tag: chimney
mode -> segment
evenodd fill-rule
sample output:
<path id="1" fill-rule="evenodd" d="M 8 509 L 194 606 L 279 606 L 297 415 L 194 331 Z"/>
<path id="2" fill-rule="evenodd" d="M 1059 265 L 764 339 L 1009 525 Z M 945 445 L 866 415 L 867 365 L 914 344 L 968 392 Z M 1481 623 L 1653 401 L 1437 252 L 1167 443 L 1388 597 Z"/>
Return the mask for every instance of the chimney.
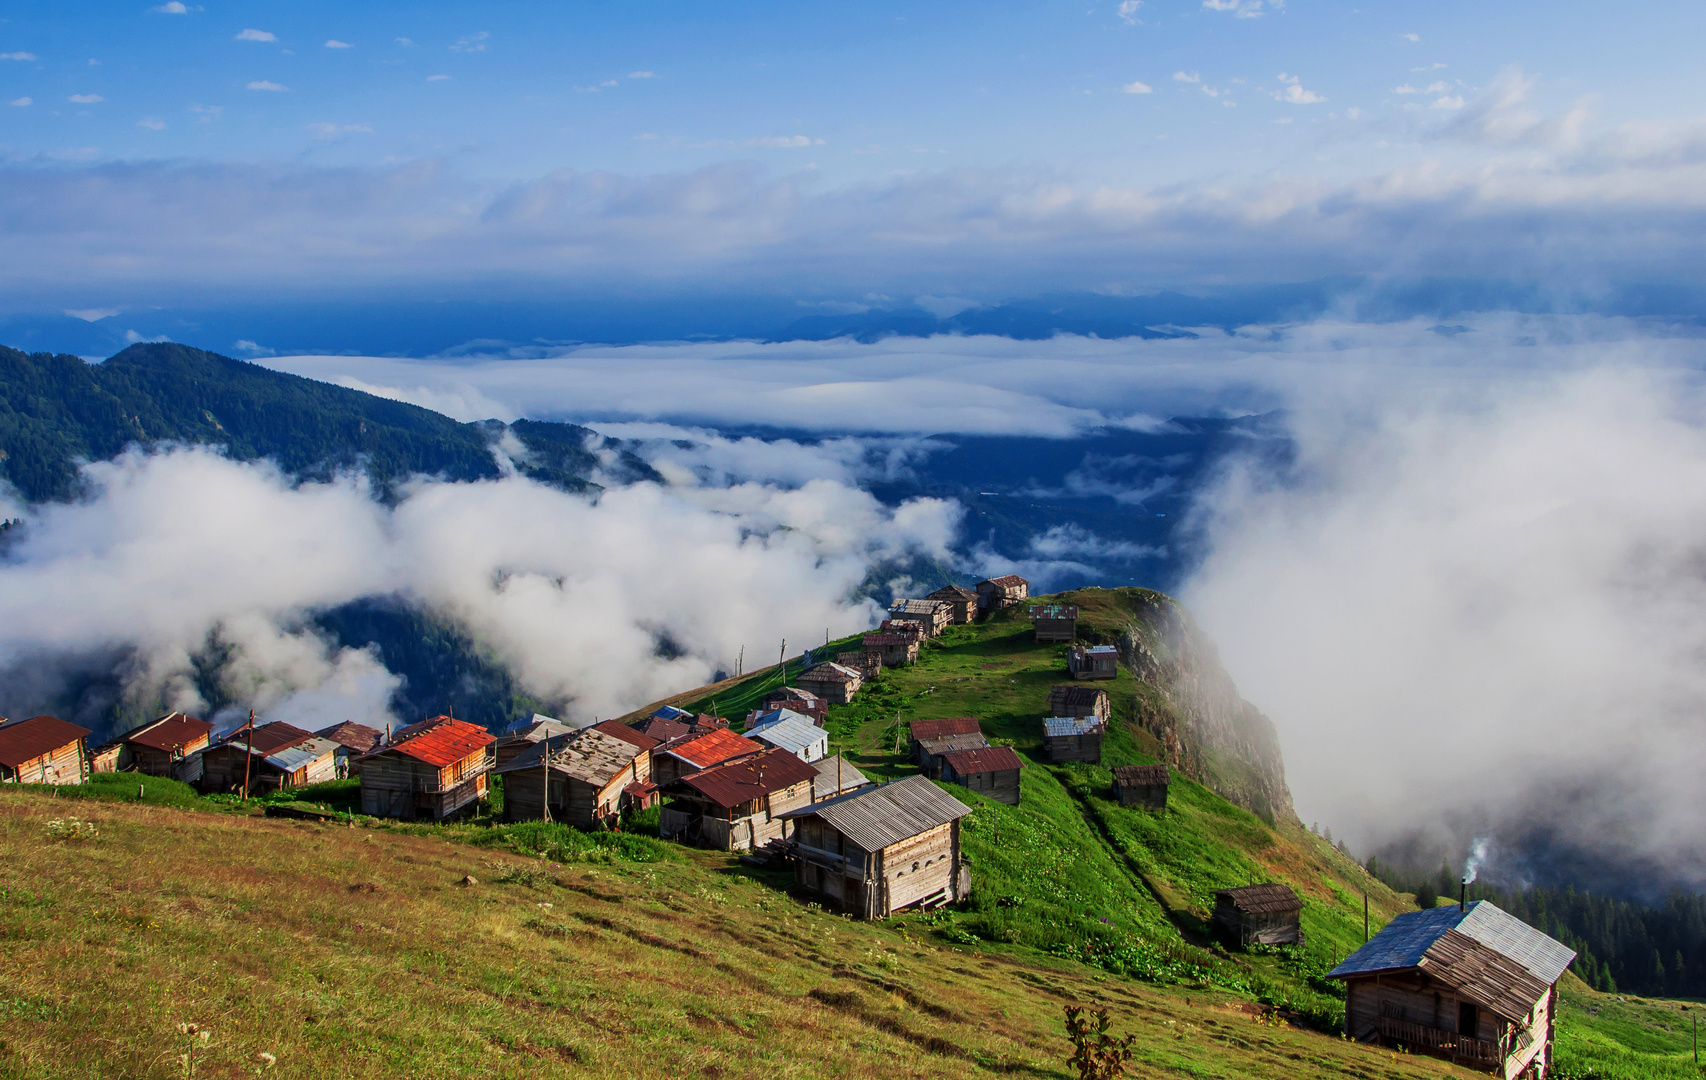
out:
<path id="1" fill-rule="evenodd" d="M 1459 908 L 1461 912 L 1466 910 L 1466 893 L 1468 881 L 1467 876 L 1460 881 L 1460 901 Z"/>

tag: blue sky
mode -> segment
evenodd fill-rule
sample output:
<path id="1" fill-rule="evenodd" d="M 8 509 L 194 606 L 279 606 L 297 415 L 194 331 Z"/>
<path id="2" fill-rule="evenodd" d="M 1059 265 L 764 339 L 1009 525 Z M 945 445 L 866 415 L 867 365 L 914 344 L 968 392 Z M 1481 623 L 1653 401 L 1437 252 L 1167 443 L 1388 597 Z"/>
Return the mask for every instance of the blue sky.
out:
<path id="1" fill-rule="evenodd" d="M 1330 275 L 1486 276 L 1590 291 L 1635 280 L 1691 281 L 1698 267 L 1702 92 L 1694 72 L 1706 8 L 1660 3 L 1626 11 L 1582 4 L 1333 4 L 1288 0 L 1147 0 L 1133 3 L 937 4 L 82 4 L 15 13 L 0 24 L 0 200 L 0 247 L 13 311 L 228 303 L 284 294 L 301 302 L 355 294 L 451 299 L 626 288 L 655 296 L 733 292 L 847 305 L 927 294 L 989 299 L 1064 290 L 1129 291 L 1295 281 Z"/>

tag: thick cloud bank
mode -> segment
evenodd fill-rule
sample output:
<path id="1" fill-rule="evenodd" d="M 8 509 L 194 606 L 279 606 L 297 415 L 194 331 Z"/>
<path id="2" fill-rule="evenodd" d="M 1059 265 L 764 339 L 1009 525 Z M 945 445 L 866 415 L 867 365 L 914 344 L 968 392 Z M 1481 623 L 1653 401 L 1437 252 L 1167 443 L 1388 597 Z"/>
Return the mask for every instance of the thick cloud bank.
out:
<path id="1" fill-rule="evenodd" d="M 492 649 L 533 692 L 579 716 L 604 716 L 707 681 L 718 668 L 732 669 L 741 647 L 761 659 L 785 636 L 798 646 L 870 625 L 878 611 L 853 594 L 874 566 L 919 555 L 945 558 L 958 510 L 949 502 L 916 499 L 891 510 L 856 488 L 825 479 L 786 488 L 749 483 L 699 491 L 638 484 L 589 500 L 516 478 L 478 484 L 415 483 L 394 508 L 382 505 L 354 478 L 293 486 L 267 465 L 235 464 L 208 450 L 130 455 L 86 469 L 94 494 L 82 504 L 40 506 L 0 567 L 0 669 L 7 671 L 0 706 L 21 711 L 57 676 L 113 662 L 132 700 L 200 710 L 209 651 L 223 658 L 211 673 L 223 695 L 278 719 L 302 718 L 320 726 L 342 719 L 384 719 L 395 680 L 368 652 L 334 648 L 309 628 L 312 611 L 367 596 L 396 595 L 455 621 Z"/>

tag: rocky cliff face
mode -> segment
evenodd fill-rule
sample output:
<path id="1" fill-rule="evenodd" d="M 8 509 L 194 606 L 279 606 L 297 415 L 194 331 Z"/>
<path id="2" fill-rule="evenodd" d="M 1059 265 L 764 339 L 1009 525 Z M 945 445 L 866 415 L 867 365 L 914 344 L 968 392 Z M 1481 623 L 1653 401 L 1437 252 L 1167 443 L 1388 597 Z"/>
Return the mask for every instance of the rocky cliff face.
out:
<path id="1" fill-rule="evenodd" d="M 1136 721 L 1158 741 L 1169 762 L 1180 771 L 1270 821 L 1296 819 L 1276 730 L 1266 715 L 1241 697 L 1231 676 L 1222 668 L 1216 646 L 1194 623 L 1187 612 L 1169 597 L 1145 590 L 1120 590 L 1120 595 L 1130 601 L 1130 617 L 1114 641 L 1132 672 L 1155 692 L 1138 697 Z"/>

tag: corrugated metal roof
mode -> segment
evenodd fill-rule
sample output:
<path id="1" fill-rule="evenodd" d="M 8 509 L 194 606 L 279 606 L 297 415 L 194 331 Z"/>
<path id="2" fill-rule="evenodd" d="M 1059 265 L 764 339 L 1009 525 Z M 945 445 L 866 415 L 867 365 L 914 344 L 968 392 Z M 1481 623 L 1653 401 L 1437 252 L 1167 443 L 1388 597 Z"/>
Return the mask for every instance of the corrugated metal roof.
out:
<path id="1" fill-rule="evenodd" d="M 212 723 L 180 713 L 173 712 L 122 737 L 122 741 L 166 753 L 181 753 L 186 746 L 210 737 L 214 727 Z"/>
<path id="2" fill-rule="evenodd" d="M 383 732 L 365 725 L 347 721 L 321 730 L 315 734 L 329 739 L 358 754 L 365 754 L 380 744 L 384 737 Z"/>
<path id="3" fill-rule="evenodd" d="M 918 747 L 931 756 L 941 755 L 951 751 L 967 749 L 975 749 L 989 746 L 988 741 L 981 731 L 949 735 L 934 738 L 916 739 Z"/>
<path id="4" fill-rule="evenodd" d="M 785 749 L 806 761 L 817 760 L 827 749 L 827 734 L 808 717 L 789 710 L 778 710 L 760 718 L 760 722 L 745 733 L 748 738 L 759 740 Z"/>
<path id="5" fill-rule="evenodd" d="M 1577 953 L 1487 901 L 1475 901 L 1462 911 L 1455 905 L 1401 914 L 1329 973 L 1332 978 L 1419 966 L 1429 950 L 1447 931 L 1457 931 L 1513 961 L 1549 986 L 1561 976 Z"/>
<path id="6" fill-rule="evenodd" d="M 1017 575 L 1010 574 L 987 579 L 978 585 L 989 584 L 1004 588 L 1009 588 L 1030 585 L 1027 580 Z"/>
<path id="7" fill-rule="evenodd" d="M 753 757 L 727 763 L 682 777 L 670 786 L 685 785 L 725 809 L 732 808 L 795 785 L 814 781 L 818 775 L 815 769 L 785 749 L 775 748 Z"/>
<path id="8" fill-rule="evenodd" d="M 247 745 L 254 752 L 264 756 L 272 754 L 314 736 L 309 732 L 282 721 L 276 721 L 256 726 L 251 733 L 246 727 L 239 727 L 225 736 L 225 741 L 238 746 Z"/>
<path id="9" fill-rule="evenodd" d="M 534 714 L 534 719 L 525 725 L 513 729 L 504 733 L 498 741 L 506 745 L 520 742 L 536 743 L 545 739 L 570 734 L 586 725 L 569 725 L 553 719 L 540 719 L 538 714 Z"/>
<path id="10" fill-rule="evenodd" d="M 1290 887 L 1275 883 L 1262 883 L 1219 890 L 1215 893 L 1216 899 L 1225 898 L 1230 900 L 1235 908 L 1242 912 L 1256 914 L 1279 913 L 1302 910 L 1303 904 Z"/>
<path id="11" fill-rule="evenodd" d="M 286 772 L 293 772 L 324 757 L 335 753 L 339 744 L 329 739 L 311 735 L 308 739 L 295 743 L 264 758 L 267 763 Z"/>
<path id="12" fill-rule="evenodd" d="M 1061 737 L 1087 734 L 1103 730 L 1106 724 L 1098 717 L 1050 717 L 1043 720 L 1046 737 Z"/>
<path id="13" fill-rule="evenodd" d="M 1024 762 L 1011 747 L 993 747 L 961 749 L 944 752 L 941 756 L 958 775 L 965 776 L 1021 769 Z"/>
<path id="14" fill-rule="evenodd" d="M 692 722 L 693 714 L 686 710 L 666 705 L 660 707 L 651 714 L 651 718 Z"/>
<path id="15" fill-rule="evenodd" d="M 1099 657 L 1104 656 L 1118 656 L 1118 651 L 1115 646 L 1107 645 L 1093 645 L 1091 646 L 1073 646 L 1071 651 L 1079 655 Z"/>
<path id="16" fill-rule="evenodd" d="M 661 745 L 660 741 L 612 718 L 596 725 L 593 730 L 597 730 L 628 742 L 638 747 L 641 751 L 648 752 Z"/>
<path id="17" fill-rule="evenodd" d="M 834 797 L 842 793 L 856 790 L 868 786 L 872 781 L 839 754 L 812 763 L 818 774 L 813 783 L 813 798 L 814 802 Z"/>
<path id="18" fill-rule="evenodd" d="M 1429 947 L 1418 966 L 1429 975 L 1451 986 L 1456 992 L 1512 1021 L 1520 1021 L 1549 991 L 1551 984 L 1537 977 L 1514 960 L 1464 934 L 1460 928 L 1447 931 Z"/>
<path id="19" fill-rule="evenodd" d="M 757 753 L 765 749 L 763 745 L 746 738 L 728 729 L 717 729 L 698 735 L 691 735 L 664 747 L 666 752 L 702 770 L 740 756 Z"/>
<path id="20" fill-rule="evenodd" d="M 0 764 L 13 768 L 46 755 L 91 734 L 90 730 L 45 714 L 0 725 Z"/>
<path id="21" fill-rule="evenodd" d="M 909 724 L 910 735 L 915 740 L 938 738 L 951 735 L 981 732 L 980 723 L 975 717 L 953 718 L 914 721 Z"/>
<path id="22" fill-rule="evenodd" d="M 847 839 L 866 852 L 877 852 L 900 841 L 953 821 L 971 812 L 970 808 L 947 794 L 926 778 L 914 775 L 876 788 L 844 795 L 783 815 L 790 820 L 813 815 L 831 825 Z"/>
<path id="23" fill-rule="evenodd" d="M 1143 786 L 1170 785 L 1170 778 L 1168 767 L 1162 763 L 1155 765 L 1132 765 L 1115 767 L 1112 771 L 1115 780 L 1124 785 Z"/>
<path id="24" fill-rule="evenodd" d="M 461 721 L 448 719 L 443 723 L 435 724 L 387 747 L 374 751 L 374 755 L 394 752 L 442 768 L 455 763 L 481 750 L 497 740 L 483 728 Z"/>

